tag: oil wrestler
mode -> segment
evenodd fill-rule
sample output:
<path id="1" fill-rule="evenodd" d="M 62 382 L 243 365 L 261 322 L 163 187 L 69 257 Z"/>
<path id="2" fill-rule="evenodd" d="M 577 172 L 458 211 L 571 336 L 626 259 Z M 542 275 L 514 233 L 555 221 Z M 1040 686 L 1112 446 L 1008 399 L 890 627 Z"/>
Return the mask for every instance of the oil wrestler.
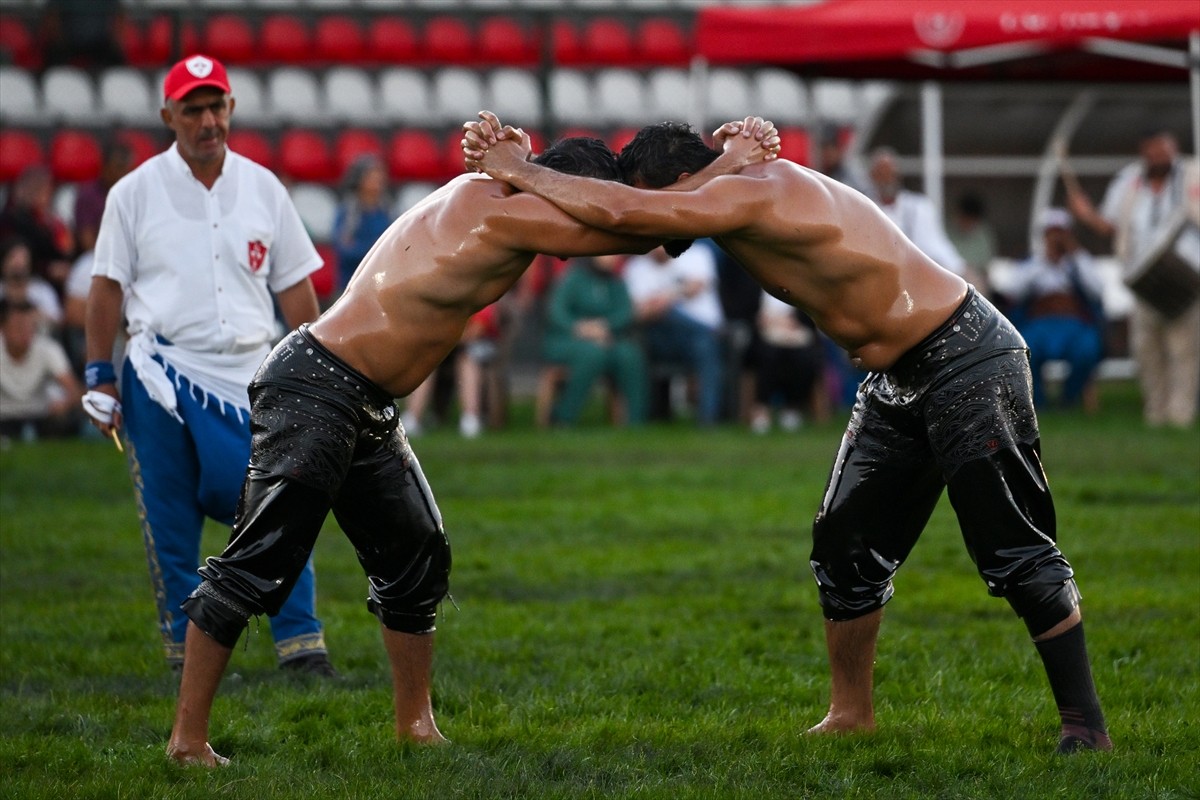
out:
<path id="1" fill-rule="evenodd" d="M 204 581 L 183 605 L 188 617 L 183 673 L 168 755 L 179 762 L 216 766 L 228 762 L 207 743 L 211 706 L 232 650 L 250 616 L 276 611 L 308 559 L 323 521 L 331 510 L 353 545 L 369 582 L 368 607 L 379 620 L 392 674 L 397 738 L 423 743 L 445 742 L 435 722 L 430 697 L 435 613 L 447 590 L 452 557 L 440 514 L 403 430 L 393 400 L 414 390 L 455 347 L 470 316 L 502 296 L 540 252 L 567 257 L 619 252 L 647 252 L 661 241 L 608 233 L 584 226 L 542 199 L 481 175 L 467 174 L 454 179 L 402 215 L 371 248 L 338 301 L 315 322 L 284 338 L 266 359 L 251 384 L 252 455 L 229 545 L 200 570 Z M 561 141 L 536 158 L 544 166 L 609 181 L 619 177 L 615 156 L 599 140 L 578 138 Z M 736 168 L 779 148 L 772 125 L 755 118 L 723 126 L 716 135 L 719 141 L 741 140 L 737 158 L 715 168 Z"/>
<path id="2" fill-rule="evenodd" d="M 644 128 L 618 156 L 628 186 L 561 175 L 525 161 L 526 148 L 487 111 L 468 127 L 463 149 L 469 166 L 544 198 L 588 225 L 624 234 L 683 239 L 712 237 L 774 296 L 802 309 L 870 375 L 862 383 L 814 525 L 811 564 L 823 610 L 832 681 L 830 708 L 812 734 L 874 730 L 873 669 L 882 608 L 893 595 L 893 577 L 923 530 L 943 490 L 947 490 L 969 552 L 991 595 L 1004 597 L 1025 624 L 1042 659 L 1062 719 L 1058 752 L 1112 748 L 1088 663 L 1074 572 L 1057 546 L 1055 510 L 1040 460 L 1040 436 L 1032 402 L 1028 350 L 1014 326 L 969 285 L 925 256 L 862 194 L 795 163 L 770 159 L 733 174 L 717 169 L 712 179 L 686 191 L 651 191 L 729 157 L 710 149 L 685 126 L 666 124 Z"/>

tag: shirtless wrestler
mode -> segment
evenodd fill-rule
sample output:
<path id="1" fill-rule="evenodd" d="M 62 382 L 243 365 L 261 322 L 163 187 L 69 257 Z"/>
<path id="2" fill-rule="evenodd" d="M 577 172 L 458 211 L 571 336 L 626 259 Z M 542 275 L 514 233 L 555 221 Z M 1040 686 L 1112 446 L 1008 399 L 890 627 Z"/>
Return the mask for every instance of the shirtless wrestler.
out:
<path id="1" fill-rule="evenodd" d="M 448 590 L 450 551 L 439 511 L 398 419 L 393 400 L 414 390 L 455 347 L 470 316 L 502 296 L 539 252 L 568 257 L 620 252 L 646 252 L 662 242 L 590 229 L 541 199 L 479 174 L 457 177 L 399 217 L 370 250 L 338 301 L 318 320 L 286 337 L 269 355 L 250 385 L 252 454 L 230 543 L 200 570 L 204 581 L 182 606 L 189 617 L 179 698 L 167 753 L 175 761 L 213 766 L 227 763 L 208 744 L 209 714 L 233 647 L 251 615 L 274 612 L 291 589 L 330 510 L 354 546 L 369 583 L 368 608 L 379 618 L 393 681 L 396 737 L 424 743 L 442 742 L 429 701 L 435 612 Z M 559 142 L 536 159 L 541 165 L 607 180 L 619 178 L 615 157 L 598 139 L 570 139 Z M 777 142 L 772 126 L 756 118 L 723 126 L 715 136 L 723 142 L 744 128 L 754 145 L 739 147 L 740 158 L 761 160 Z M 733 158 L 713 168 L 739 168 Z"/>
<path id="2" fill-rule="evenodd" d="M 829 713 L 811 732 L 824 733 L 874 729 L 873 668 L 882 607 L 893 595 L 892 577 L 915 544 L 943 490 L 948 490 L 968 550 L 991 595 L 1004 597 L 1023 620 L 1041 655 L 1062 720 L 1058 751 L 1111 748 L 1087 658 L 1073 570 L 1057 547 L 1054 507 L 1041 464 L 1038 427 L 1032 403 L 1027 348 L 1009 321 L 963 280 L 929 260 L 862 194 L 791 161 L 766 159 L 734 174 L 719 169 L 687 191 L 652 191 L 738 153 L 709 151 L 687 127 L 668 123 L 643 129 L 618 157 L 629 186 L 561 175 L 525 161 L 526 151 L 491 113 L 481 112 L 481 121 L 468 123 L 464 147 L 469 166 L 546 199 L 584 223 L 623 234 L 685 239 L 712 237 L 774 296 L 802 309 L 870 375 L 862 383 L 814 525 L 811 564 L 823 609 L 832 680 Z"/>

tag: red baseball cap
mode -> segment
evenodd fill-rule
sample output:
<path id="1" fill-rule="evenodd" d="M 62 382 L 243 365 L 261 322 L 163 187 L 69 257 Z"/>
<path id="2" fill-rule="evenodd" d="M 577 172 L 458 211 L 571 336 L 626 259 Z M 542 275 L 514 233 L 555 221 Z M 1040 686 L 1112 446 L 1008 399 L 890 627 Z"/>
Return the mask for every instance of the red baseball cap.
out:
<path id="1" fill-rule="evenodd" d="M 208 56 L 196 54 L 179 61 L 169 71 L 164 81 L 164 95 L 166 99 L 175 100 L 181 99 L 194 89 L 205 86 L 210 86 L 222 89 L 226 93 L 231 92 L 225 67 L 217 60 Z"/>

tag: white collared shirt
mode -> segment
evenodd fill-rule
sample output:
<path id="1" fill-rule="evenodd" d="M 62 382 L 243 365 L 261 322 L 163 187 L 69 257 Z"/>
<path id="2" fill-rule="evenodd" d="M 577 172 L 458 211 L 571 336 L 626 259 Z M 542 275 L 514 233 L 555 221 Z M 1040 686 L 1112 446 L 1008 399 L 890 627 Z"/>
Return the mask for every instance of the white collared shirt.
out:
<path id="1" fill-rule="evenodd" d="M 965 272 L 965 261 L 949 239 L 932 203 L 925 195 L 901 188 L 892 202 L 886 204 L 877 199 L 877 203 L 886 216 L 893 221 L 915 246 L 936 263 L 954 273 L 961 275 Z"/>
<path id="2" fill-rule="evenodd" d="M 1140 160 L 1127 165 L 1118 172 L 1107 188 L 1100 210 L 1101 215 L 1127 237 L 1122 251 L 1127 266 L 1138 263 L 1148 251 L 1152 249 L 1180 206 L 1186 202 L 1187 193 L 1195 190 L 1195 185 L 1187 188 L 1187 176 L 1182 159 L 1176 159 L 1166 184 L 1156 191 L 1145 181 L 1143 164 Z M 1194 267 L 1200 269 L 1200 228 L 1193 223 L 1185 226 L 1175 245 L 1175 252 Z"/>
<path id="3" fill-rule="evenodd" d="M 661 262 L 649 254 L 632 256 L 625 263 L 622 274 L 631 297 L 635 305 L 657 295 L 673 294 L 678 296 L 676 307 L 681 312 L 710 328 L 720 328 L 724 322 L 724 315 L 717 290 L 717 277 L 716 260 L 711 248 L 702 241 L 695 241 L 692 246 L 678 257 Z M 704 283 L 704 288 L 692 297 L 682 296 L 681 286 L 690 280 Z"/>
<path id="4" fill-rule="evenodd" d="M 221 174 L 210 191 L 197 179 L 173 145 L 121 179 L 108 194 L 96 244 L 92 275 L 107 277 L 119 283 L 125 291 L 125 312 L 130 336 L 147 331 L 159 334 L 183 350 L 205 353 L 240 353 L 270 343 L 277 334 L 272 293 L 288 289 L 319 268 L 322 263 L 285 188 L 270 171 L 227 149 Z"/>

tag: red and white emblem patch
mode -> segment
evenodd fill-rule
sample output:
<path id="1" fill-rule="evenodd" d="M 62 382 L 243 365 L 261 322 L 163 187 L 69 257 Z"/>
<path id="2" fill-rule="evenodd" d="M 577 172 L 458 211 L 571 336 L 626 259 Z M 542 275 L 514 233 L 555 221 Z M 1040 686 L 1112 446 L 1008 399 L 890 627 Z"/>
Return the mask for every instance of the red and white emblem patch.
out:
<path id="1" fill-rule="evenodd" d="M 249 242 L 248 251 L 249 266 L 252 273 L 256 272 L 263 266 L 268 250 L 267 246 L 260 241 L 255 241 Z"/>

